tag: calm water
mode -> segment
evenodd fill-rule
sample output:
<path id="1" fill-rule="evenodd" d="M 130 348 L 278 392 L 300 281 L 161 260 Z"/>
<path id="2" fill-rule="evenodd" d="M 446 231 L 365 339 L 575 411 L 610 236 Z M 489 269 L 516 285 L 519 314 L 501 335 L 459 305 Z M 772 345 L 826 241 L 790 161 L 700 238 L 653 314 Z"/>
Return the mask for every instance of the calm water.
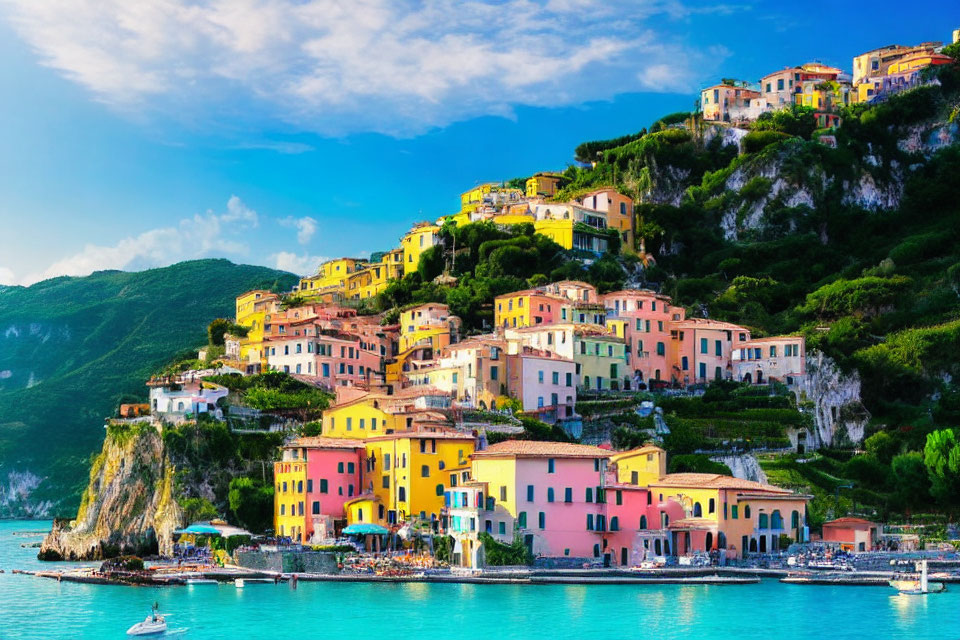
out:
<path id="1" fill-rule="evenodd" d="M 231 585 L 154 588 L 80 585 L 11 574 L 10 568 L 37 568 L 36 550 L 20 548 L 22 542 L 38 540 L 12 535 L 17 531 L 45 529 L 50 523 L 0 521 L 0 622 L 0 639 L 43 638 L 123 639 L 127 628 L 144 617 L 155 600 L 170 614 L 169 626 L 189 629 L 173 637 L 188 639 L 310 637 L 344 638 L 402 637 L 503 638 L 605 638 L 611 640 L 731 637 L 767 640 L 776 637 L 823 640 L 917 638 L 960 640 L 960 586 L 945 594 L 925 596 L 897 596 L 880 587 L 810 587 L 783 585 L 773 580 L 750 586 L 548 586 L 300 583 L 295 591 L 288 585 L 252 585 L 240 590 Z"/>

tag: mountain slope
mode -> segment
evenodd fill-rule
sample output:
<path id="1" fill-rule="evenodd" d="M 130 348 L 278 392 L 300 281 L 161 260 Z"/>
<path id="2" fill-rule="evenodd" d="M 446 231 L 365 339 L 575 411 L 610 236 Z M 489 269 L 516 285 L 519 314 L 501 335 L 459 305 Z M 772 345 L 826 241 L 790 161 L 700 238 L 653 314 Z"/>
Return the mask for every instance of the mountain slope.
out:
<path id="1" fill-rule="evenodd" d="M 60 277 L 28 287 L 8 287 L 0 290 L 0 516 L 20 514 L 44 515 L 74 510 L 86 476 L 90 454 L 99 448 L 103 435 L 103 418 L 112 413 L 119 399 L 128 393 L 146 399 L 145 379 L 177 353 L 206 342 L 205 327 L 214 317 L 233 317 L 235 295 L 252 288 L 289 288 L 296 282 L 293 275 L 262 267 L 234 264 L 224 260 L 198 260 L 136 273 L 108 271 L 81 278 Z"/>

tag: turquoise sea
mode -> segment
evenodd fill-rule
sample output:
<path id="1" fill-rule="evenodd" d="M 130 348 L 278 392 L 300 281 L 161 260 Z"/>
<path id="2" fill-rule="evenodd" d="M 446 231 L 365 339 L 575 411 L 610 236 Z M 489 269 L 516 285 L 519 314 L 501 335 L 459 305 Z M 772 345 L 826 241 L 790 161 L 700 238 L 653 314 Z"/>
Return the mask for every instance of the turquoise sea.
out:
<path id="1" fill-rule="evenodd" d="M 66 638 L 123 639 L 128 627 L 144 618 L 154 600 L 170 615 L 170 627 L 188 629 L 171 637 L 188 639 L 305 638 L 423 638 L 490 639 L 581 638 L 630 639 L 715 638 L 851 640 L 941 638 L 960 640 L 960 586 L 942 595 L 898 596 L 881 587 L 824 587 L 783 585 L 772 580 L 749 586 L 619 585 L 563 586 L 300 583 L 295 591 L 288 585 L 259 584 L 237 589 L 231 585 L 158 588 L 71 584 L 9 573 L 12 568 L 52 567 L 35 559 L 36 550 L 19 546 L 40 539 L 15 536 L 13 532 L 47 530 L 49 522 L 1 521 L 0 530 L 0 626 L 0 639 Z"/>

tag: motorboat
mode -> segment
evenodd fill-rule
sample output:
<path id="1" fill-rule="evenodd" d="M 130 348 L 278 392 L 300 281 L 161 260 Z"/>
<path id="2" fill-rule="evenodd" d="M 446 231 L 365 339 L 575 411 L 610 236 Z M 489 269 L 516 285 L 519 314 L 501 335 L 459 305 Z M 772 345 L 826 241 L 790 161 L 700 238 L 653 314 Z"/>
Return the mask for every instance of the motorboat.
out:
<path id="1" fill-rule="evenodd" d="M 129 628 L 127 632 L 127 636 L 145 636 L 162 634 L 167 631 L 167 626 L 165 616 L 158 613 L 158 604 L 154 603 L 152 611 L 143 622 L 138 623 Z"/>
<path id="2" fill-rule="evenodd" d="M 921 595 L 931 593 L 938 593 L 946 590 L 945 584 L 939 582 L 929 583 L 928 578 L 928 567 L 926 559 L 918 563 L 919 576 L 909 576 L 889 581 L 890 586 L 896 588 L 900 594 L 907 595 Z"/>

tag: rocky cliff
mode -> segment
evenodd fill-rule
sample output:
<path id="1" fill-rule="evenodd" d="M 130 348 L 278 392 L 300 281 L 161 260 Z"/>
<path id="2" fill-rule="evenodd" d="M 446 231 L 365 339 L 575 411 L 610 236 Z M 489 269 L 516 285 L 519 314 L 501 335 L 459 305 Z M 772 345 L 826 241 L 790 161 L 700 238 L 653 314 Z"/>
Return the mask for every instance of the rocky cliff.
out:
<path id="1" fill-rule="evenodd" d="M 768 480 L 766 474 L 761 467 L 756 457 L 752 454 L 741 454 L 739 455 L 734 455 L 712 456 L 711 460 L 722 463 L 730 469 L 733 477 L 767 484 Z"/>
<path id="2" fill-rule="evenodd" d="M 77 516 L 73 521 L 56 520 L 51 532 L 42 543 L 39 555 L 42 559 L 91 560 L 123 554 L 147 555 L 155 553 L 169 553 L 172 549 L 172 533 L 183 524 L 183 514 L 173 495 L 173 468 L 166 455 L 158 427 L 151 423 L 136 423 L 131 425 L 109 425 L 101 453 L 92 462 L 89 485 L 84 493 Z"/>
<path id="3" fill-rule="evenodd" d="M 862 442 L 870 415 L 861 400 L 861 382 L 856 370 L 848 374 L 843 373 L 832 359 L 817 350 L 807 354 L 807 373 L 798 391 L 798 404 L 802 407 L 806 406 L 813 413 L 815 426 L 813 433 L 813 448 L 832 445 L 836 446 Z"/>

